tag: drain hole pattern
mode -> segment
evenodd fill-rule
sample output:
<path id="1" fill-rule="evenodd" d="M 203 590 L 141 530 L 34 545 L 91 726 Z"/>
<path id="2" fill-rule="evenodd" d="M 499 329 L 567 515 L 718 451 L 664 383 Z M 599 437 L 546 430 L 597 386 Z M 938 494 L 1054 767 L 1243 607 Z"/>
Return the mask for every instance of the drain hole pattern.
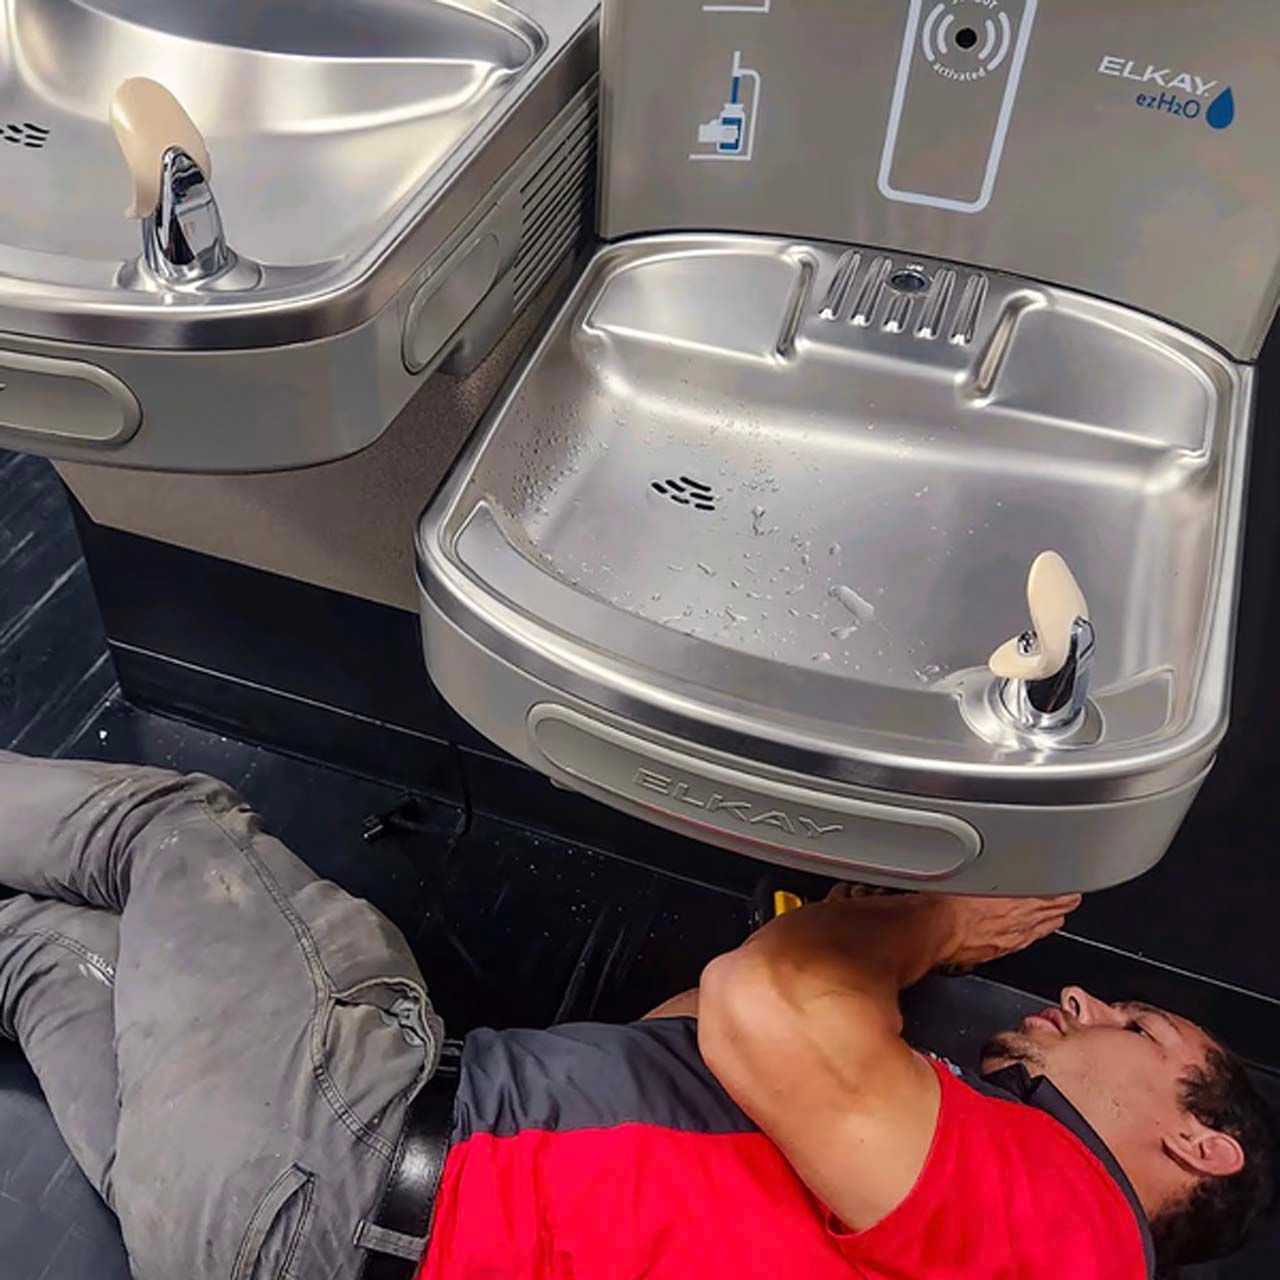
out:
<path id="1" fill-rule="evenodd" d="M 651 481 L 651 487 L 654 491 L 679 505 L 689 507 L 702 511 L 715 511 L 717 500 L 710 486 L 687 476 L 677 478 Z"/>
<path id="2" fill-rule="evenodd" d="M 0 138 L 11 145 L 19 145 L 32 149 L 44 148 L 50 132 L 48 128 L 29 122 L 0 124 Z"/>

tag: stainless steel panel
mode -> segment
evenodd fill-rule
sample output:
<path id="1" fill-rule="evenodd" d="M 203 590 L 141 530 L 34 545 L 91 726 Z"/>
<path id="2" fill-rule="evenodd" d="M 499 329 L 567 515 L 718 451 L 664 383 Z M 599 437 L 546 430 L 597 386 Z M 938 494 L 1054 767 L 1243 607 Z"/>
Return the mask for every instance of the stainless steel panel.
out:
<path id="1" fill-rule="evenodd" d="M 0 437 L 6 432 L 16 433 L 15 443 L 32 447 L 51 438 L 96 447 L 122 445 L 134 436 L 141 423 L 141 409 L 127 385 L 105 370 L 82 361 L 50 358 L 0 349 Z"/>
<path id="2" fill-rule="evenodd" d="M 376 438 L 414 392 L 415 384 L 401 360 L 402 321 L 395 307 L 350 333 L 277 348 L 223 352 L 134 350 L 48 342 L 0 334 L 6 350 L 61 363 L 83 357 L 131 387 L 144 412 L 140 428 L 121 437 L 111 449 L 69 430 L 38 436 L 11 430 L 0 413 L 0 447 L 24 449 L 51 457 L 84 460 L 97 465 L 227 473 L 268 471 L 312 465 L 353 454 Z M 50 423 L 66 412 L 54 385 L 41 388 L 41 412 Z"/>
<path id="3" fill-rule="evenodd" d="M 497 235 L 482 224 L 481 230 L 449 258 L 420 288 L 410 304 L 403 339 L 403 355 L 406 368 L 412 374 L 422 373 L 443 351 L 446 344 L 495 283 L 502 265 L 502 245 Z"/>
<path id="4" fill-rule="evenodd" d="M 644 740 L 560 707 L 544 704 L 534 707 L 528 717 L 530 738 L 553 772 L 577 788 L 661 814 L 696 837 L 714 832 L 719 840 L 756 855 L 780 854 L 822 873 L 890 872 L 905 879 L 929 881 L 950 879 L 981 854 L 981 837 L 971 825 L 943 813 L 834 795 L 762 778 Z"/>
<path id="5" fill-rule="evenodd" d="M 1246 360 L 1256 356 L 1280 298 L 1280 106 L 1280 8 L 1270 0 L 1208 0 L 1195 4 L 1150 0 L 899 0 L 784 0 L 762 5 L 714 5 L 691 0 L 604 0 L 602 61 L 605 95 L 602 233 L 611 239 L 653 231 L 710 228 L 869 244 L 997 269 L 1111 298 L 1175 321 Z"/>

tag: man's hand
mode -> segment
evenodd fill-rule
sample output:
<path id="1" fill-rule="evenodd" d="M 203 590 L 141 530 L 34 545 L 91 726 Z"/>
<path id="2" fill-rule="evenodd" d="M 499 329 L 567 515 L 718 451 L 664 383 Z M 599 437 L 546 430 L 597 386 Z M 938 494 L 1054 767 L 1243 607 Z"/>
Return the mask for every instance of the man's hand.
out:
<path id="1" fill-rule="evenodd" d="M 950 939 L 943 964 L 948 967 L 970 968 L 1022 950 L 1062 928 L 1068 915 L 1080 905 L 1082 898 L 1077 894 L 1050 898 L 1020 899 L 943 896 L 939 902 L 949 927 Z"/>
<path id="2" fill-rule="evenodd" d="M 904 895 L 884 897 L 861 897 L 858 886 L 842 883 L 831 890 L 827 901 L 857 901 L 862 909 L 913 910 L 926 906 L 934 918 L 931 929 L 937 940 L 937 967 L 952 969 L 968 969 L 1022 950 L 1062 928 L 1067 916 L 1081 904 L 1081 894 L 1065 895 L 1048 898 L 971 897 L 956 895 Z"/>

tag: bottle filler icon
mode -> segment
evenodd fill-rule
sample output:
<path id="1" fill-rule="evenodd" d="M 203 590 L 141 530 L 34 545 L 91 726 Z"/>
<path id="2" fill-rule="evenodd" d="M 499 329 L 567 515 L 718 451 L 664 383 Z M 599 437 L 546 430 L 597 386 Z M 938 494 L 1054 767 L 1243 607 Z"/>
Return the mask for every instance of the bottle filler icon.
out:
<path id="1" fill-rule="evenodd" d="M 761 97 L 761 77 L 757 71 L 743 66 L 741 51 L 735 51 L 732 66 L 730 95 L 719 114 L 710 121 L 699 125 L 697 133 L 698 144 L 712 149 L 693 153 L 691 160 L 731 160 L 748 161 L 752 158 Z"/>

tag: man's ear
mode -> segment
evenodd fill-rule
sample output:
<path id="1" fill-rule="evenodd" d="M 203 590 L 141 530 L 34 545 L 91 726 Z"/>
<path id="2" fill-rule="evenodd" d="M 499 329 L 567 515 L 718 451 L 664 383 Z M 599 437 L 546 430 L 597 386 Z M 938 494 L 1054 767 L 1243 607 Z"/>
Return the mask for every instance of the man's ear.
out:
<path id="1" fill-rule="evenodd" d="M 1237 1173 L 1245 1166 L 1245 1155 L 1239 1143 L 1228 1134 L 1198 1125 L 1192 1120 L 1191 1127 L 1163 1136 L 1162 1145 L 1167 1154 L 1186 1169 L 1204 1176 L 1224 1177 Z"/>

